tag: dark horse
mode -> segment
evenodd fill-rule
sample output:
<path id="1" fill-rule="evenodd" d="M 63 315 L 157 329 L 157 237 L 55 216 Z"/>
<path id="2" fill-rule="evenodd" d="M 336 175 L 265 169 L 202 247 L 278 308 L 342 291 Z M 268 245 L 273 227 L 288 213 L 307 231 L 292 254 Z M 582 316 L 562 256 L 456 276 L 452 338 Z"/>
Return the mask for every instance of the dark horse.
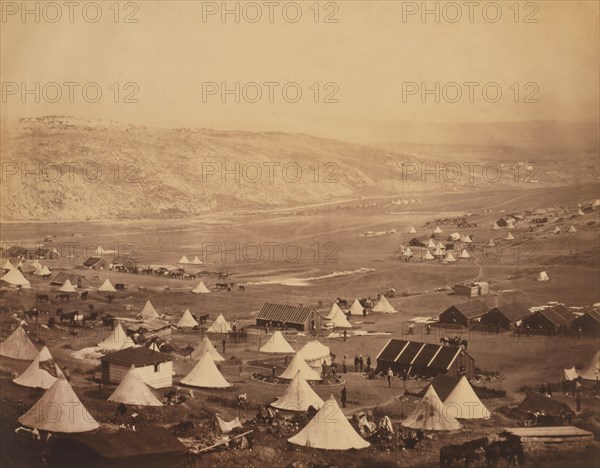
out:
<path id="1" fill-rule="evenodd" d="M 478 457 L 478 451 L 488 445 L 488 438 L 481 438 L 466 442 L 460 445 L 445 445 L 440 450 L 440 467 L 444 468 L 451 465 L 453 461 L 464 460 L 464 464 L 465 468 L 468 468 L 473 461 Z"/>
<path id="2" fill-rule="evenodd" d="M 513 437 L 506 440 L 499 441 L 495 441 L 484 447 L 487 466 L 490 467 L 494 462 L 494 464 L 501 458 L 508 460 L 507 468 L 512 464 L 516 466 L 517 464 L 522 465 L 525 463 L 525 456 L 522 444 L 518 438 Z"/>

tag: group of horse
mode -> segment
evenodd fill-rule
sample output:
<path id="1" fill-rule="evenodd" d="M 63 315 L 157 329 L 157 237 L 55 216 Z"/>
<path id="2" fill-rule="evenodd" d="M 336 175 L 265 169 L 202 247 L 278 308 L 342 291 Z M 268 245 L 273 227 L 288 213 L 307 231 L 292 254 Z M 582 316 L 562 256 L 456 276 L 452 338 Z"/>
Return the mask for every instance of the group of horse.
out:
<path id="1" fill-rule="evenodd" d="M 453 347 L 458 347 L 462 346 L 465 350 L 468 348 L 468 340 L 464 339 L 459 338 L 461 337 L 456 336 L 452 338 L 446 337 L 448 336 L 444 336 L 440 338 L 440 344 L 445 345 Z"/>
<path id="2" fill-rule="evenodd" d="M 440 450 L 440 467 L 443 468 L 450 466 L 455 462 L 459 462 L 464 461 L 464 467 L 467 468 L 474 462 L 483 456 L 488 467 L 492 466 L 502 459 L 508 460 L 507 467 L 512 466 L 523 465 L 525 462 L 525 456 L 523 447 L 520 439 L 516 437 L 512 437 L 502 440 L 489 441 L 488 437 L 484 437 L 456 445 L 451 444 L 443 446 Z"/>

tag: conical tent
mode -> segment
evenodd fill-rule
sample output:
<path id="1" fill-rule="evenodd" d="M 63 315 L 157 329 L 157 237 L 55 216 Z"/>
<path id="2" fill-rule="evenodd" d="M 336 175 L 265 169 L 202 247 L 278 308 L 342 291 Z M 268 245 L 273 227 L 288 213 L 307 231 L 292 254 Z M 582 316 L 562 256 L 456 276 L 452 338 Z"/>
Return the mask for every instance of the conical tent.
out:
<path id="1" fill-rule="evenodd" d="M 140 376 L 133 364 L 115 390 L 108 399 L 109 401 L 131 405 L 144 406 L 163 406 Z"/>
<path id="2" fill-rule="evenodd" d="M 546 272 L 545 271 L 541 271 L 543 272 L 540 272 L 536 280 L 542 282 L 549 281 L 549 278 Z"/>
<path id="3" fill-rule="evenodd" d="M 61 376 L 33 407 L 17 420 L 23 425 L 29 427 L 50 432 L 73 433 L 78 433 L 91 431 L 99 428 L 99 425 L 87 411 L 65 378 Z"/>
<path id="4" fill-rule="evenodd" d="M 228 333 L 233 331 L 229 323 L 227 322 L 221 313 L 213 323 L 206 331 L 208 333 Z"/>
<path id="5" fill-rule="evenodd" d="M 103 341 L 98 344 L 98 347 L 108 350 L 119 350 L 135 346 L 134 342 L 126 334 L 120 323 L 117 324 L 112 331 Z"/>
<path id="6" fill-rule="evenodd" d="M 433 254 L 436 257 L 440 257 L 444 255 L 444 253 L 441 247 L 438 245 L 435 250 Z"/>
<path id="7" fill-rule="evenodd" d="M 398 311 L 388 302 L 387 298 L 383 295 L 382 294 L 379 298 L 379 299 L 372 309 L 373 312 L 384 313 L 397 313 Z"/>
<path id="8" fill-rule="evenodd" d="M 462 376 L 458 383 L 445 400 L 444 404 L 447 408 L 446 415 L 460 419 L 489 419 L 490 413 L 477 396 L 472 387 L 465 376 Z"/>
<path id="9" fill-rule="evenodd" d="M 577 229 L 572 225 L 571 225 L 567 232 L 572 233 L 577 232 Z"/>
<path id="10" fill-rule="evenodd" d="M 434 258 L 430 251 L 428 250 L 427 250 L 423 258 L 426 260 L 434 260 Z"/>
<path id="11" fill-rule="evenodd" d="M 0 345 L 0 355 L 14 359 L 21 360 L 33 360 L 38 356 L 39 352 L 30 339 L 23 327 L 19 325 L 15 331 L 3 342 Z"/>
<path id="12" fill-rule="evenodd" d="M 414 410 L 402 423 L 403 426 L 415 429 L 445 431 L 459 430 L 462 426 L 455 417 L 447 416 L 444 404 L 443 404 L 432 385 L 430 385 L 426 393 L 416 406 Z"/>
<path id="13" fill-rule="evenodd" d="M 152 341 L 149 347 L 149 349 L 153 351 L 160 352 L 160 349 L 156 341 Z"/>
<path id="14" fill-rule="evenodd" d="M 202 280 L 201 282 L 192 290 L 192 292 L 197 294 L 206 293 L 210 293 L 210 291 L 205 285 Z"/>
<path id="15" fill-rule="evenodd" d="M 190 264 L 190 262 L 188 258 L 185 255 L 181 257 L 177 263 L 180 264 Z"/>
<path id="16" fill-rule="evenodd" d="M 19 286 L 22 288 L 27 289 L 31 287 L 29 281 L 25 278 L 20 270 L 16 268 L 13 268 L 0 278 L 1 281 L 4 281 L 14 286 Z"/>
<path id="17" fill-rule="evenodd" d="M 353 328 L 343 311 L 338 307 L 337 311 L 333 317 L 326 319 L 328 324 L 332 324 L 336 328 Z"/>
<path id="18" fill-rule="evenodd" d="M 138 319 L 144 319 L 159 318 L 159 315 L 155 309 L 150 301 L 151 300 L 147 300 L 142 310 L 137 316 Z"/>
<path id="19" fill-rule="evenodd" d="M 333 395 L 331 395 L 314 417 L 302 430 L 287 440 L 293 444 L 308 447 L 329 450 L 338 450 L 361 449 L 366 448 L 371 445 L 366 441 L 357 433 L 343 413 Z"/>
<path id="20" fill-rule="evenodd" d="M 22 261 L 18 261 L 20 262 L 15 266 L 18 268 L 23 268 L 24 266 L 23 262 Z"/>
<path id="21" fill-rule="evenodd" d="M 459 256 L 459 258 L 464 259 L 470 258 L 471 257 L 467 250 L 465 249 L 463 249 Z"/>
<path id="22" fill-rule="evenodd" d="M 554 234 L 562 233 L 562 229 L 558 226 L 557 225 L 553 231 Z"/>
<path id="23" fill-rule="evenodd" d="M 307 411 L 311 405 L 317 409 L 322 407 L 324 403 L 323 401 L 302 376 L 300 372 L 297 372 L 296 375 L 287 388 L 284 394 L 273 403 L 270 405 L 276 408 L 289 411 Z"/>
<path id="24" fill-rule="evenodd" d="M 473 242 L 469 235 L 465 235 L 465 237 L 463 241 L 465 243 L 471 243 Z"/>
<path id="25" fill-rule="evenodd" d="M 584 212 L 579 208 L 577 213 L 579 216 L 584 215 Z"/>
<path id="26" fill-rule="evenodd" d="M 3 265 L 1 269 L 9 271 L 13 269 L 14 267 L 8 259 L 7 259 Z"/>
<path id="27" fill-rule="evenodd" d="M 436 227 L 433 232 L 435 234 L 439 234 L 443 232 L 439 226 L 439 225 L 437 226 Z"/>
<path id="28" fill-rule="evenodd" d="M 498 222 L 495 222 L 493 227 L 492 230 L 499 230 L 500 228 L 500 226 L 496 223 Z"/>
<path id="29" fill-rule="evenodd" d="M 496 245 L 492 239 L 491 238 L 485 246 L 488 247 L 495 247 L 495 245 Z"/>
<path id="30" fill-rule="evenodd" d="M 103 282 L 103 283 L 98 289 L 99 292 L 116 292 L 116 290 L 108 278 Z"/>
<path id="31" fill-rule="evenodd" d="M 192 353 L 191 356 L 192 359 L 200 359 L 207 351 L 213 360 L 213 361 L 218 362 L 225 361 L 225 358 L 222 357 L 215 348 L 207 336 L 204 336 L 200 343 Z"/>
<path id="32" fill-rule="evenodd" d="M 306 342 L 300 350 L 301 355 L 307 364 L 311 367 L 321 369 L 322 364 L 331 365 L 331 355 L 330 348 L 317 340 Z"/>
<path id="33" fill-rule="evenodd" d="M 364 308 L 363 306 L 358 299 L 359 298 L 356 298 L 353 303 L 350 309 L 350 314 L 353 315 L 361 315 L 362 317 Z"/>
<path id="34" fill-rule="evenodd" d="M 324 318 L 327 320 L 329 320 L 336 316 L 336 315 L 338 312 L 339 311 L 343 313 L 337 303 L 333 303 L 333 304 L 329 312 Z"/>
<path id="35" fill-rule="evenodd" d="M 66 279 L 64 283 L 62 284 L 58 290 L 58 291 L 66 293 L 69 293 L 76 292 L 76 290 L 75 288 L 69 279 Z"/>
<path id="36" fill-rule="evenodd" d="M 452 252 L 448 251 L 444 259 L 447 262 L 455 262 L 456 260 L 457 259 L 453 256 Z"/>
<path id="37" fill-rule="evenodd" d="M 51 272 L 48 267 L 44 265 L 41 269 L 40 268 L 36 274 L 40 276 L 44 276 L 51 275 Z"/>
<path id="38" fill-rule="evenodd" d="M 431 238 L 427 241 L 426 247 L 430 249 L 436 247 L 436 245 L 433 239 Z"/>
<path id="39" fill-rule="evenodd" d="M 577 373 L 582 378 L 586 380 L 600 380 L 600 349 L 594 355 L 589 363 Z"/>
<path id="40" fill-rule="evenodd" d="M 509 219 L 507 222 L 506 228 L 509 229 L 514 229 L 515 227 L 515 226 L 512 220 Z"/>
<path id="41" fill-rule="evenodd" d="M 190 309 L 186 309 L 177 323 L 176 327 L 181 328 L 192 328 L 199 325 L 197 321 L 194 318 L 189 310 Z"/>
<path id="42" fill-rule="evenodd" d="M 279 378 L 287 380 L 292 380 L 296 375 L 299 372 L 305 380 L 321 380 L 320 374 L 315 370 L 310 367 L 306 362 L 300 352 L 296 352 L 296 353 L 290 362 L 288 366 L 284 371 L 279 377 Z"/>
<path id="43" fill-rule="evenodd" d="M 417 232 L 415 228 L 413 227 L 415 226 L 410 226 L 409 230 L 408 228 L 408 233 L 413 233 L 413 234 Z"/>
<path id="44" fill-rule="evenodd" d="M 568 381 L 572 381 L 578 378 L 579 377 L 575 368 L 576 367 L 573 367 L 569 369 L 563 369 L 563 380 Z"/>
<path id="45" fill-rule="evenodd" d="M 508 232 L 507 236 L 503 239 L 506 240 L 513 240 L 515 239 L 511 232 Z"/>
<path id="46" fill-rule="evenodd" d="M 181 380 L 181 384 L 202 388 L 224 388 L 231 387 L 231 383 L 227 382 L 218 369 L 209 353 L 205 352 L 198 362 L 190 372 L 190 373 Z"/>
<path id="47" fill-rule="evenodd" d="M 280 331 L 275 331 L 273 334 L 265 343 L 260 349 L 260 352 L 267 353 L 295 353 L 295 351 L 291 345 L 287 341 L 283 335 Z"/>
<path id="48" fill-rule="evenodd" d="M 198 256 L 194 256 L 193 261 L 192 259 L 191 264 L 195 265 L 199 265 L 203 264 L 203 263 L 199 258 Z"/>
<path id="49" fill-rule="evenodd" d="M 62 372 L 56 364 L 47 347 L 45 345 L 37 356 L 25 371 L 19 376 L 12 381 L 19 385 L 27 387 L 49 389 L 55 382 L 58 376 L 62 375 Z"/>

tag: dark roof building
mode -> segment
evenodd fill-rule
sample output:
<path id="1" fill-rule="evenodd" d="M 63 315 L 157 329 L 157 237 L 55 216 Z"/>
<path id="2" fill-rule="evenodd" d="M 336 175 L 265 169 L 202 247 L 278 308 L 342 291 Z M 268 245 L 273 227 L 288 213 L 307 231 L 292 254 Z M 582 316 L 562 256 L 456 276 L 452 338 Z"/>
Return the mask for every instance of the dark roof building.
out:
<path id="1" fill-rule="evenodd" d="M 99 359 L 103 362 L 107 362 L 130 367 L 133 365 L 137 368 L 164 362 L 172 361 L 172 358 L 167 354 L 155 351 L 143 346 L 138 347 L 132 347 L 120 350 L 106 355 Z"/>
<path id="2" fill-rule="evenodd" d="M 478 300 L 456 304 L 451 306 L 439 315 L 439 322 L 445 324 L 457 324 L 468 328 L 474 323 L 476 323 L 488 310 L 485 304 Z"/>
<path id="3" fill-rule="evenodd" d="M 410 375 L 433 376 L 440 374 L 445 374 L 455 377 L 466 375 L 471 378 L 474 373 L 474 359 L 461 347 L 453 347 L 435 344 L 392 339 L 391 338 L 377 356 L 377 368 L 380 372 L 384 372 L 389 368 L 401 375 L 407 370 Z"/>
<path id="4" fill-rule="evenodd" d="M 575 319 L 572 323 L 572 330 L 578 334 L 580 328 L 582 333 L 588 335 L 592 335 L 596 336 L 600 335 L 600 310 L 591 310 L 586 312 L 581 316 Z"/>
<path id="5" fill-rule="evenodd" d="M 508 330 L 515 328 L 519 322 L 531 315 L 530 309 L 520 302 L 515 302 L 495 307 L 494 307 L 481 318 L 480 323 L 492 327 L 499 327 Z"/>
<path id="6" fill-rule="evenodd" d="M 431 383 L 427 386 L 420 392 L 420 396 L 424 396 L 429 387 L 429 386 L 433 386 L 434 389 L 442 402 L 447 398 L 459 382 L 459 378 L 448 375 L 443 374 L 439 374 L 434 377 Z"/>
<path id="7" fill-rule="evenodd" d="M 569 329 L 575 318 L 574 314 L 566 307 L 561 304 L 559 304 L 552 307 L 537 311 L 523 320 L 523 326 L 528 327 L 531 332 L 546 332 L 550 334 L 554 333 L 560 328 Z"/>
<path id="8" fill-rule="evenodd" d="M 85 276 L 72 273 L 63 272 L 59 272 L 51 279 L 50 284 L 56 286 L 62 286 L 64 282 L 68 279 L 75 287 L 80 288 L 85 288 L 89 286 L 89 282 Z"/>
<path id="9" fill-rule="evenodd" d="M 108 267 L 108 263 L 104 258 L 95 256 L 94 257 L 90 257 L 85 260 L 83 264 L 84 268 L 95 269 L 103 269 Z"/>
<path id="10" fill-rule="evenodd" d="M 118 384 L 124 377 L 130 369 L 133 364 L 138 374 L 144 382 L 154 388 L 163 388 L 172 386 L 172 378 L 173 372 L 172 359 L 168 354 L 154 351 L 144 346 L 123 349 L 106 355 L 100 358 L 101 364 L 101 379 L 103 383 L 111 383 Z"/>
<path id="11" fill-rule="evenodd" d="M 271 325 L 275 327 L 280 327 L 284 326 L 296 329 L 300 331 L 311 331 L 315 326 L 315 320 L 318 315 L 315 309 L 311 307 L 303 307 L 277 304 L 265 303 L 262 307 L 257 316 L 256 321 L 257 326 L 262 326 Z"/>

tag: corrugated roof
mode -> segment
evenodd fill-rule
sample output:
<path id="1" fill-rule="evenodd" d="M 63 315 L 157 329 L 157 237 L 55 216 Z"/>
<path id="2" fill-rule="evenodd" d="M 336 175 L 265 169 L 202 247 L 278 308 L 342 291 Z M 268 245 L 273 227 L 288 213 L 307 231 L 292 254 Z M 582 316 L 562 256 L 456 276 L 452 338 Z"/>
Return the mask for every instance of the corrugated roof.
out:
<path id="1" fill-rule="evenodd" d="M 524 412 L 542 412 L 547 415 L 551 416 L 558 417 L 564 414 L 574 414 L 573 410 L 565 403 L 536 392 L 533 392 L 521 402 L 518 407 L 519 411 Z"/>
<path id="2" fill-rule="evenodd" d="M 452 307 L 456 308 L 462 315 L 468 319 L 479 317 L 487 313 L 488 309 L 486 305 L 478 300 L 470 301 L 465 303 L 461 303 L 453 305 Z"/>
<path id="3" fill-rule="evenodd" d="M 580 318 L 587 316 L 591 317 L 595 321 L 600 323 L 600 310 L 592 310 L 585 312 Z"/>
<path id="4" fill-rule="evenodd" d="M 278 322 L 284 322 L 292 324 L 305 324 L 310 315 L 317 312 L 311 307 L 303 307 L 277 304 L 265 303 L 259 312 L 256 318 L 262 320 Z"/>
<path id="5" fill-rule="evenodd" d="M 574 314 L 565 306 L 561 304 L 545 309 L 535 312 L 532 317 L 539 314 L 545 317 L 556 326 L 565 325 L 569 325 L 575 318 Z"/>
<path id="6" fill-rule="evenodd" d="M 376 359 L 391 362 L 396 362 L 400 364 L 412 365 L 414 367 L 426 367 L 446 371 L 458 355 L 459 353 L 463 352 L 470 357 L 463 348 L 446 346 L 439 344 L 435 344 L 392 339 L 384 347 Z"/>
<path id="7" fill-rule="evenodd" d="M 531 313 L 527 307 L 523 304 L 519 302 L 514 302 L 512 303 L 506 304 L 495 308 L 490 311 L 496 310 L 500 313 L 510 321 L 515 322 L 531 315 Z"/>
<path id="8" fill-rule="evenodd" d="M 50 284 L 58 284 L 62 285 L 68 278 L 72 284 L 76 285 L 81 277 L 85 279 L 86 276 L 73 273 L 59 272 L 51 279 Z"/>
<path id="9" fill-rule="evenodd" d="M 123 349 L 106 355 L 100 358 L 101 361 L 129 367 L 133 364 L 136 368 L 160 363 L 172 361 L 172 360 L 167 354 L 154 351 L 144 346 Z"/>

